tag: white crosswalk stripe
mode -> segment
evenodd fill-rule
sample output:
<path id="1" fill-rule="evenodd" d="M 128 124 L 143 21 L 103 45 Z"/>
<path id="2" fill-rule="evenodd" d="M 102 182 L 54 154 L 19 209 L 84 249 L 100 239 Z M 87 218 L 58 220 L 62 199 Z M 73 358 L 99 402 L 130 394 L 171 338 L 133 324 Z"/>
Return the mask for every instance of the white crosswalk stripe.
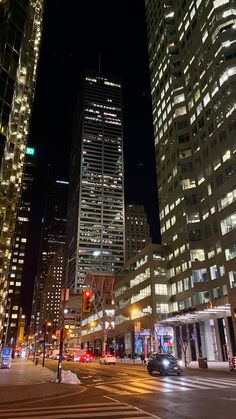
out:
<path id="1" fill-rule="evenodd" d="M 140 380 L 136 380 L 126 381 L 126 383 L 110 383 L 110 385 L 96 385 L 95 387 L 117 395 L 128 395 L 137 393 L 142 394 L 148 393 L 163 392 L 185 391 L 198 390 L 210 390 L 220 388 L 226 389 L 236 387 L 236 380 L 228 379 L 207 378 L 197 377 L 169 377 L 160 378 L 158 377 L 147 379 L 144 381 Z"/>
<path id="2" fill-rule="evenodd" d="M 152 418 L 161 419 L 156 416 L 150 414 L 138 408 L 125 403 L 115 402 L 111 402 L 93 403 L 70 405 L 57 406 L 39 407 L 29 407 L 2 409 L 0 407 L 0 415 L 1 419 L 65 419 L 65 418 L 69 419 L 76 418 L 74 419 L 86 418 L 90 419 L 95 418 L 100 418 L 100 417 L 116 419 L 116 418 L 125 419 L 148 419 Z"/>

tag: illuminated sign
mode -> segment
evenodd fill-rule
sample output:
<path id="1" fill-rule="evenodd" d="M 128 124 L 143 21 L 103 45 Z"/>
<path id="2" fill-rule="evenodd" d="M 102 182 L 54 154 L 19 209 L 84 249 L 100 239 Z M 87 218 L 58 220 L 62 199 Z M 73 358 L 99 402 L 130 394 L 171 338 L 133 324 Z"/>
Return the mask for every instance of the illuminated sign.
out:
<path id="1" fill-rule="evenodd" d="M 32 157 L 35 153 L 35 149 L 30 147 L 26 147 L 26 154 L 28 155 L 32 155 Z"/>

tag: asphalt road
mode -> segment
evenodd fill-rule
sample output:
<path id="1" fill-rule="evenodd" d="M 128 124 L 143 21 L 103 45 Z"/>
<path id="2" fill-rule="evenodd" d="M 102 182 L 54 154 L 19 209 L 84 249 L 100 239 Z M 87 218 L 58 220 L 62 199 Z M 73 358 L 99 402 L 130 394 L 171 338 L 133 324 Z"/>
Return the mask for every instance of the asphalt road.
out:
<path id="1" fill-rule="evenodd" d="M 186 369 L 182 377 L 174 376 L 170 376 L 160 377 L 159 375 L 149 376 L 146 370 L 146 365 L 131 365 L 127 364 L 105 365 L 101 365 L 96 361 L 88 364 L 67 362 L 63 362 L 63 368 L 68 369 L 76 373 L 81 382 L 88 389 L 82 395 L 83 400 L 97 402 L 104 400 L 110 400 L 127 403 L 140 409 L 156 417 L 163 419 L 183 419 L 187 418 L 206 419 L 236 419 L 236 373 L 224 372 L 215 372 L 208 370 L 202 370 Z M 56 370 L 58 362 L 46 359 L 46 367 Z M 68 398 L 67 402 L 71 403 Z"/>

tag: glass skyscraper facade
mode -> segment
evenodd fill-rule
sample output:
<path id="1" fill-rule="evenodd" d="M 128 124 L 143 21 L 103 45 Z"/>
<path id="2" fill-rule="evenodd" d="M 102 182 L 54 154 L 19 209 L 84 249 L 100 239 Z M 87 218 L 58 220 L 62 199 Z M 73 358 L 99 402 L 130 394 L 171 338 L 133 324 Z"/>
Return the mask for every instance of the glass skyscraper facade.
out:
<path id="1" fill-rule="evenodd" d="M 15 348 L 20 324 L 21 310 L 21 296 L 23 281 L 27 281 L 25 270 L 26 255 L 30 253 L 29 251 L 28 232 L 31 214 L 32 200 L 32 195 L 35 167 L 35 149 L 27 146 L 24 167 L 24 171 L 23 175 L 21 195 L 17 210 L 17 216 L 15 228 L 14 239 L 10 264 L 10 274 L 5 321 L 5 326 L 3 330 L 3 341 L 12 348 Z"/>
<path id="2" fill-rule="evenodd" d="M 16 212 L 21 190 L 24 162 L 35 86 L 41 36 L 44 0 L 6 0 L 0 2 L 0 171 L 0 178 L 1 182 L 0 189 L 0 337 L 2 333 L 5 316 L 9 282 L 9 272 L 16 217 Z"/>
<path id="3" fill-rule="evenodd" d="M 148 43 L 150 62 L 151 85 L 160 213 L 162 243 L 171 246 L 168 258 L 171 267 L 169 271 L 169 283 L 171 299 L 169 305 L 169 317 L 174 313 L 189 313 L 202 310 L 202 317 L 198 314 L 198 320 L 203 322 L 198 333 L 198 344 L 206 338 L 205 353 L 213 359 L 226 359 L 225 346 L 230 354 L 235 351 L 235 341 L 233 336 L 234 316 L 236 305 L 236 272 L 235 268 L 236 246 L 235 228 L 236 224 L 235 190 L 236 178 L 236 162 L 235 157 L 236 103 L 235 99 L 236 77 L 236 52 L 235 48 L 236 26 L 236 2 L 228 0 L 191 1 L 177 0 L 146 0 Z"/>
<path id="4" fill-rule="evenodd" d="M 86 273 L 90 271 L 100 271 L 111 272 L 123 265 L 125 252 L 124 245 L 124 214 L 123 157 L 122 119 L 121 96 L 121 84 L 115 78 L 95 73 L 86 74 L 83 88 L 80 95 L 76 116 L 71 158 L 71 174 L 69 199 L 67 251 L 68 284 L 73 291 L 77 292 L 78 287 L 83 285 Z"/>

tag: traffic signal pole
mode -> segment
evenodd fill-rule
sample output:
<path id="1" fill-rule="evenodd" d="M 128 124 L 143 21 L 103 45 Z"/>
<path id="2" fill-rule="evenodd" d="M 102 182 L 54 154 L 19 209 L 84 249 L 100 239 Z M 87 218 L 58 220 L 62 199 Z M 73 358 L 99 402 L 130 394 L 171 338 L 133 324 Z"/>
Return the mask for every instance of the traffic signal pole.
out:
<path id="1" fill-rule="evenodd" d="M 66 269 L 64 285 L 63 301 L 62 308 L 61 328 L 60 333 L 59 355 L 57 371 L 57 382 L 59 383 L 61 382 L 62 366 L 63 355 L 64 343 L 64 335 L 65 317 L 66 299 L 66 295 L 68 279 L 68 273 L 69 263 L 77 258 L 76 257 L 76 256 L 70 259 L 67 259 L 66 265 Z"/>

